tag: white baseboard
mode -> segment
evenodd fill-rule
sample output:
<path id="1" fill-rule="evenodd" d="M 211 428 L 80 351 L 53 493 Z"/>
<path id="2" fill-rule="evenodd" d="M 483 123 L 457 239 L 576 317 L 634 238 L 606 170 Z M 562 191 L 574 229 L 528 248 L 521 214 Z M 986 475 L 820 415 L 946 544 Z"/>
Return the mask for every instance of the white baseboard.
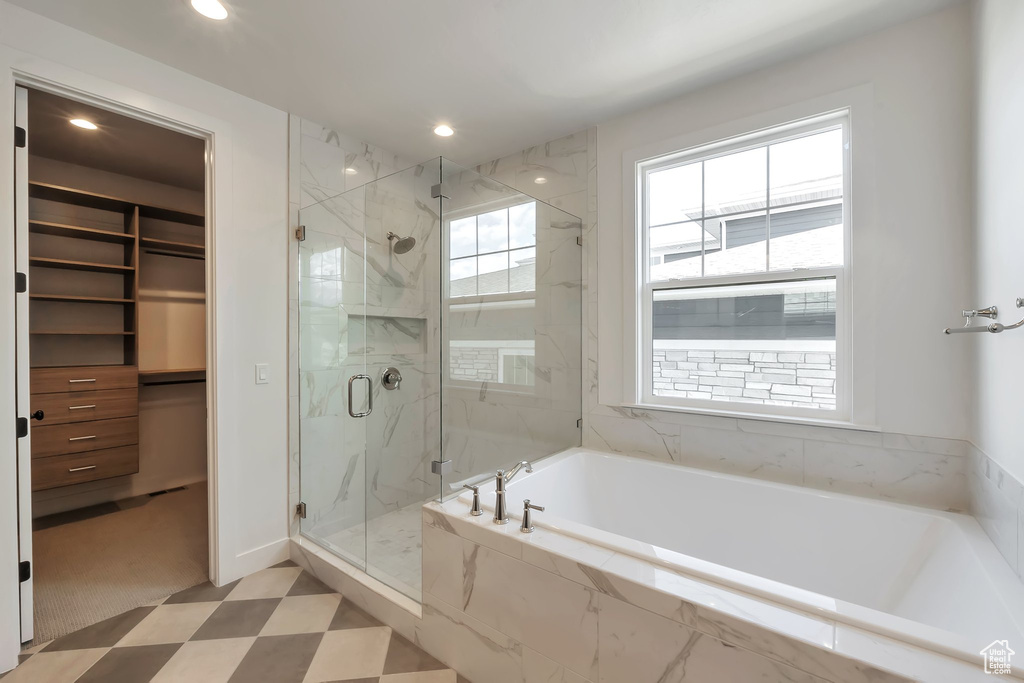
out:
<path id="1" fill-rule="evenodd" d="M 260 547 L 242 553 L 229 560 L 229 566 L 221 565 L 220 570 L 219 585 L 224 585 L 238 579 L 289 559 L 290 551 L 290 540 L 286 537 Z"/>

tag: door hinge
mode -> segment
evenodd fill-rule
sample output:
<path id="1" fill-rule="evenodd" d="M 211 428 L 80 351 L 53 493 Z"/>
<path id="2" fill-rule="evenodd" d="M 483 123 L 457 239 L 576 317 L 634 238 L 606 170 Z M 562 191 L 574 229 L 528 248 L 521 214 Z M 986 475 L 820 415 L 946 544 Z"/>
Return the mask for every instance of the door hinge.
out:
<path id="1" fill-rule="evenodd" d="M 15 126 L 15 148 L 25 148 L 27 144 L 27 133 L 25 128 L 19 126 Z"/>
<path id="2" fill-rule="evenodd" d="M 438 199 L 436 198 L 451 199 L 448 189 L 444 183 L 439 183 L 431 186 L 431 198 Z"/>
<path id="3" fill-rule="evenodd" d="M 22 417 L 17 417 L 17 425 L 16 429 L 17 433 L 17 438 L 23 438 L 28 436 L 29 430 L 28 422 L 28 418 Z"/>
<path id="4" fill-rule="evenodd" d="M 306 519 L 307 515 L 307 505 L 303 502 L 301 502 L 296 505 L 296 514 L 302 519 Z"/>
<path id="5" fill-rule="evenodd" d="M 578 246 L 583 246 L 583 240 L 582 236 L 577 236 L 576 241 Z"/>
<path id="6" fill-rule="evenodd" d="M 582 427 L 582 422 L 583 424 L 582 418 L 578 418 L 576 422 L 576 427 L 579 429 L 583 428 Z"/>
<path id="7" fill-rule="evenodd" d="M 30 561 L 20 561 L 19 564 L 19 582 L 23 583 L 27 581 L 31 578 L 31 565 Z"/>
<path id="8" fill-rule="evenodd" d="M 444 460 L 437 460 L 431 461 L 431 471 L 433 474 L 443 476 L 449 474 L 453 471 L 453 462 L 449 459 Z"/>
<path id="9" fill-rule="evenodd" d="M 304 241 L 306 238 L 306 225 L 299 225 L 295 230 L 295 236 L 296 240 L 300 241 Z"/>
<path id="10" fill-rule="evenodd" d="M 27 277 L 25 273 L 19 272 L 15 272 L 15 289 L 16 293 L 23 293 L 27 291 Z"/>

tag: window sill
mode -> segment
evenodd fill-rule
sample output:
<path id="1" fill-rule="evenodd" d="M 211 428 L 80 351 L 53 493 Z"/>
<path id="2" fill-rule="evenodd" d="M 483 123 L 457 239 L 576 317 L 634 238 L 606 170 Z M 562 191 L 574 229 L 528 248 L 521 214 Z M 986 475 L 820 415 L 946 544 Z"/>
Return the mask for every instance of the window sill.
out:
<path id="1" fill-rule="evenodd" d="M 638 403 L 634 404 L 624 403 L 621 407 L 647 411 L 651 410 L 756 421 L 782 423 L 869 432 L 882 432 L 881 428 L 876 425 L 857 424 L 846 420 L 826 419 L 801 416 L 790 416 L 774 414 L 749 412 L 744 411 L 689 407 L 650 403 Z"/>

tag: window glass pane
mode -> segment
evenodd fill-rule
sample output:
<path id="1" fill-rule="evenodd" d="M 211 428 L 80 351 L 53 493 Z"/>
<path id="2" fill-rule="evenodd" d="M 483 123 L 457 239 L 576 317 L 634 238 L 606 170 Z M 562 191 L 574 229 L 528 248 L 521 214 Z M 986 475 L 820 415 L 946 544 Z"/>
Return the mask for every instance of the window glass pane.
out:
<path id="1" fill-rule="evenodd" d="M 797 268 L 837 266 L 843 265 L 843 148 L 842 131 L 838 129 L 771 145 L 770 152 L 771 203 L 773 208 L 770 225 L 770 270 L 785 270 Z"/>
<path id="2" fill-rule="evenodd" d="M 649 194 L 649 215 L 648 222 L 650 226 L 700 219 L 702 208 L 702 173 L 700 162 L 649 173 L 647 179 Z"/>
<path id="3" fill-rule="evenodd" d="M 519 291 L 533 291 L 536 287 L 536 248 L 531 248 L 509 251 L 509 260 L 510 264 L 509 277 L 510 286 L 508 291 L 514 292 Z"/>
<path id="4" fill-rule="evenodd" d="M 710 159 L 704 162 L 704 181 L 705 185 L 704 208 L 705 216 L 711 216 L 766 209 L 767 193 L 767 147 L 762 147 Z"/>
<path id="5" fill-rule="evenodd" d="M 834 277 L 817 280 L 663 290 L 655 291 L 653 305 L 653 394 L 662 396 L 831 410 L 836 410 L 836 285 Z"/>
<path id="6" fill-rule="evenodd" d="M 650 229 L 649 252 L 651 259 L 650 277 L 651 281 L 662 281 L 695 277 L 700 277 L 702 273 L 701 255 L 702 251 L 702 223 L 697 221 L 665 225 Z"/>
<path id="7" fill-rule="evenodd" d="M 477 254 L 476 231 L 476 217 L 463 218 L 465 219 L 454 220 L 450 222 L 450 257 L 455 258 Z"/>
<path id="8" fill-rule="evenodd" d="M 505 293 L 509 291 L 508 285 L 509 275 L 509 252 L 500 252 L 500 253 L 481 256 L 478 257 L 478 268 L 479 272 L 478 281 L 479 294 Z"/>
<path id="9" fill-rule="evenodd" d="M 788 270 L 799 268 L 842 266 L 844 249 L 842 216 L 843 210 L 842 201 L 792 207 L 771 212 L 770 270 Z"/>
<path id="10" fill-rule="evenodd" d="M 532 202 L 509 208 L 509 248 L 532 246 L 536 244 L 536 204 Z"/>
<path id="11" fill-rule="evenodd" d="M 477 261 L 476 257 L 462 258 L 450 262 L 449 276 L 450 280 L 450 296 L 454 297 L 461 296 L 477 295 Z"/>
<path id="12" fill-rule="evenodd" d="M 770 193 L 772 208 L 797 203 L 841 197 L 843 192 L 843 150 L 842 129 L 837 129 L 770 145 Z"/>
<path id="13" fill-rule="evenodd" d="M 706 239 L 704 263 L 704 276 L 715 276 L 760 272 L 764 272 L 767 264 L 766 217 L 765 211 L 734 215 L 722 219 L 712 218 L 704 220 Z"/>
<path id="14" fill-rule="evenodd" d="M 508 249 L 508 209 L 495 211 L 477 216 L 478 236 L 478 253 L 485 253 Z"/>

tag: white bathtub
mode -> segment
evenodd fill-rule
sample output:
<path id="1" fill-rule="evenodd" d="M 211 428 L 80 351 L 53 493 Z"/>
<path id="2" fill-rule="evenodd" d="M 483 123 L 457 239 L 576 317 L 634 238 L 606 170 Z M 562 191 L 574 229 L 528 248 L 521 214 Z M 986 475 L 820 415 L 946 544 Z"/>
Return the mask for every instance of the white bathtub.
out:
<path id="1" fill-rule="evenodd" d="M 547 508 L 544 513 L 534 513 L 534 524 L 673 568 L 678 572 L 975 663 L 982 648 L 997 639 L 1024 644 L 1024 587 L 972 517 L 791 486 L 575 448 L 537 462 L 531 475 L 521 471 L 508 487 L 508 508 L 514 517 L 521 515 L 523 498 Z M 492 511 L 494 483 L 481 486 L 482 502 Z"/>

